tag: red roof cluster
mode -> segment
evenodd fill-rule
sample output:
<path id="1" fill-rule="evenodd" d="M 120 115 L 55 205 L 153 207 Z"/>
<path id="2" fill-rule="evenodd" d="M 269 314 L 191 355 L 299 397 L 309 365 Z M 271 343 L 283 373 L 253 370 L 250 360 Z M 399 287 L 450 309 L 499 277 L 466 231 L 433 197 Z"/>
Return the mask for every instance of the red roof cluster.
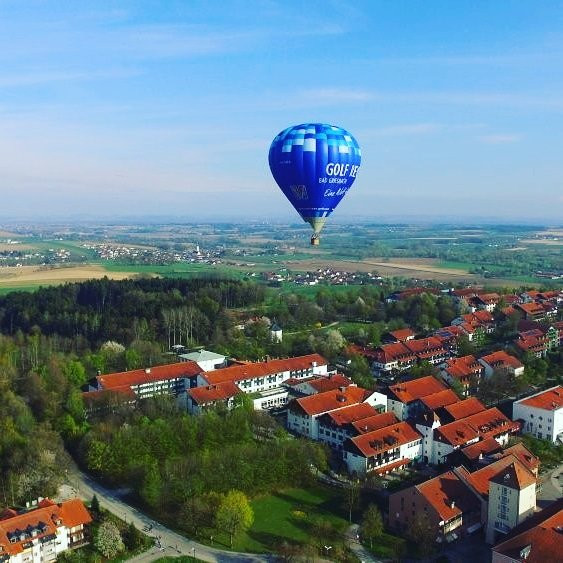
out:
<path id="1" fill-rule="evenodd" d="M 392 411 L 386 412 L 358 420 L 353 422 L 352 425 L 358 434 L 363 434 L 389 426 L 399 422 L 396 416 Z"/>
<path id="2" fill-rule="evenodd" d="M 202 374 L 209 384 L 215 384 L 226 381 L 231 381 L 235 382 L 248 379 L 252 379 L 285 372 L 291 372 L 310 369 L 315 366 L 327 366 L 327 360 L 317 353 L 303 356 L 285 359 L 279 359 L 262 362 L 248 363 L 241 365 L 235 365 L 219 369 Z"/>
<path id="3" fill-rule="evenodd" d="M 352 384 L 351 380 L 345 376 L 341 374 L 333 374 L 326 377 L 317 377 L 312 379 L 307 382 L 317 393 L 320 393 L 336 389 L 340 387 L 346 387 Z"/>
<path id="4" fill-rule="evenodd" d="M 186 377 L 191 377 L 202 372 L 201 368 L 194 362 L 189 361 L 157 366 L 149 368 L 101 375 L 97 376 L 98 388 L 108 390 L 123 390 L 130 387 L 143 384 Z"/>
<path id="5" fill-rule="evenodd" d="M 364 457 L 371 457 L 389 450 L 398 448 L 402 445 L 407 444 L 422 438 L 421 434 L 406 422 L 398 422 L 398 423 L 351 438 L 346 442 L 348 450 L 352 451 L 358 450 Z"/>
<path id="6" fill-rule="evenodd" d="M 432 376 L 427 376 L 402 383 L 395 384 L 390 386 L 389 390 L 396 399 L 401 402 L 407 404 L 433 393 L 436 393 L 448 389 L 445 385 Z"/>
<path id="7" fill-rule="evenodd" d="M 434 430 L 434 437 L 439 441 L 455 446 L 462 446 L 475 439 L 484 439 L 488 437 L 495 437 L 503 433 L 517 431 L 521 425 L 510 420 L 495 407 L 494 407 L 439 427 Z"/>
<path id="8" fill-rule="evenodd" d="M 445 390 L 430 394 L 425 396 L 420 399 L 423 404 L 430 410 L 432 411 L 444 406 L 459 402 L 458 396 L 450 389 L 445 389 Z"/>
<path id="9" fill-rule="evenodd" d="M 468 355 L 457 358 L 451 358 L 446 361 L 445 371 L 452 377 L 459 380 L 465 380 L 473 376 L 481 376 L 483 371 L 483 366 L 477 361 L 473 355 Z"/>
<path id="10" fill-rule="evenodd" d="M 352 385 L 341 389 L 337 389 L 293 400 L 289 404 L 289 408 L 299 410 L 310 416 L 313 416 L 342 408 L 364 402 L 374 392 Z"/>
<path id="11" fill-rule="evenodd" d="M 398 342 L 403 342 L 407 340 L 408 339 L 413 339 L 415 335 L 415 333 L 409 328 L 405 328 L 407 329 L 399 329 L 394 331 L 390 331 L 389 334 Z"/>
<path id="12" fill-rule="evenodd" d="M 233 381 L 225 381 L 215 384 L 191 388 L 187 392 L 190 397 L 200 406 L 230 399 L 241 393 L 240 389 Z"/>
<path id="13" fill-rule="evenodd" d="M 353 423 L 358 420 L 364 419 L 376 415 L 377 413 L 376 409 L 366 402 L 353 405 L 330 412 L 325 415 L 330 421 L 332 425 L 338 426 L 342 426 Z"/>

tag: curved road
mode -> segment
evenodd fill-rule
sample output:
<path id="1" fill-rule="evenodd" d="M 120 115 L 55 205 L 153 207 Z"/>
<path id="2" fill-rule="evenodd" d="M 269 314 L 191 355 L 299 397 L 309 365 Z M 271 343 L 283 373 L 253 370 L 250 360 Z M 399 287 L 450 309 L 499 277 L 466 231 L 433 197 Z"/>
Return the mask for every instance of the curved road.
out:
<path id="1" fill-rule="evenodd" d="M 78 494 L 82 499 L 90 501 L 96 493 L 101 506 L 128 522 L 133 522 L 140 531 L 147 526 L 153 526 L 148 534 L 160 538 L 162 548 L 155 547 L 127 561 L 138 563 L 148 563 L 164 556 L 177 556 L 181 555 L 194 556 L 198 559 L 210 562 L 273 562 L 279 559 L 272 555 L 257 555 L 224 551 L 207 546 L 188 539 L 164 526 L 133 507 L 122 501 L 117 493 L 104 487 L 78 469 L 72 471 L 73 482 Z"/>

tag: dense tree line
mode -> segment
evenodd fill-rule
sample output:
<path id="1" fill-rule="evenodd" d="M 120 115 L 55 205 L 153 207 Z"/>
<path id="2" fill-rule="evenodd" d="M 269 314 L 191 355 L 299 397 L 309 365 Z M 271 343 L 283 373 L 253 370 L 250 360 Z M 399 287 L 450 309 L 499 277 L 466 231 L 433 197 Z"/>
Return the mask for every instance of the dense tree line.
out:
<path id="1" fill-rule="evenodd" d="M 114 340 L 127 344 L 136 339 L 163 340 L 165 329 L 162 319 L 164 311 L 194 307 L 199 314 L 197 326 L 201 327 L 200 339 L 210 339 L 214 328 L 215 317 L 222 311 L 229 308 L 255 306 L 263 302 L 265 291 L 263 286 L 242 281 L 211 279 L 189 279 L 157 278 L 116 281 L 103 279 L 39 289 L 35 292 L 12 292 L 0 298 L 0 332 L 14 334 L 19 330 L 27 334 L 37 326 L 43 334 L 56 334 L 62 337 L 86 340 L 90 345 L 99 344 L 107 340 Z"/>

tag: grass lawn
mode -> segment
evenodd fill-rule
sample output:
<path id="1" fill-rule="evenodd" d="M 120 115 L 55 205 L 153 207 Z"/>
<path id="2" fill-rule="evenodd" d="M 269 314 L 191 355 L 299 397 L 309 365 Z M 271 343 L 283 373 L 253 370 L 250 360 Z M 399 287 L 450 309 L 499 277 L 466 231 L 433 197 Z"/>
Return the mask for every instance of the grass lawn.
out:
<path id="1" fill-rule="evenodd" d="M 406 554 L 407 542 L 401 538 L 384 532 L 377 542 L 374 543 L 373 547 L 370 547 L 369 543 L 364 543 L 364 546 L 376 556 L 386 558 L 396 558 L 398 554 Z"/>
<path id="2" fill-rule="evenodd" d="M 339 532 L 344 532 L 348 524 L 341 506 L 341 497 L 339 492 L 322 486 L 314 486 L 307 489 L 290 489 L 274 494 L 261 496 L 253 500 L 251 504 L 254 511 L 254 523 L 249 531 L 235 538 L 233 548 L 237 551 L 260 552 L 271 552 L 278 545 L 286 541 L 290 543 L 306 543 L 310 538 L 311 521 L 318 518 L 330 522 Z M 229 548 L 229 538 L 227 534 L 219 534 L 214 537 L 214 545 L 223 548 Z"/>

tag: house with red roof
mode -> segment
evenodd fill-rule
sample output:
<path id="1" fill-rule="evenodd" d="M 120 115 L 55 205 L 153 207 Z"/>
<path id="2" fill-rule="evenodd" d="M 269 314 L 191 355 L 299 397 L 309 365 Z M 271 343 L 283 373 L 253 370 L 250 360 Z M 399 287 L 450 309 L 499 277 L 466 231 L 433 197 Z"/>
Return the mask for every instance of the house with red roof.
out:
<path id="1" fill-rule="evenodd" d="M 536 437 L 536 438 L 549 440 L 554 443 L 563 443 L 563 386 L 559 385 L 518 400 L 513 403 L 513 419 L 522 423 L 522 432 Z"/>
<path id="2" fill-rule="evenodd" d="M 401 329 L 390 331 L 383 336 L 383 341 L 389 343 L 405 342 L 411 340 L 415 338 L 415 333 L 409 328 L 404 328 L 406 329 Z"/>
<path id="3" fill-rule="evenodd" d="M 501 372 L 514 377 L 518 377 L 524 373 L 524 365 L 515 357 L 502 350 L 479 358 L 479 362 L 484 368 L 484 376 L 489 377 L 496 372 Z"/>
<path id="4" fill-rule="evenodd" d="M 322 376 L 310 377 L 302 379 L 296 378 L 291 378 L 283 382 L 283 386 L 288 388 L 290 393 L 291 398 L 311 395 L 327 391 L 336 389 L 343 386 L 348 386 L 352 384 L 352 380 L 342 374 L 336 373 L 330 373 L 326 376 Z"/>
<path id="5" fill-rule="evenodd" d="M 48 499 L 39 499 L 32 503 L 27 509 L 19 511 L 7 509 L 0 516 L 0 560 L 7 563 L 18 563 L 54 561 L 60 554 L 69 549 L 75 549 L 88 543 L 87 529 L 92 519 L 82 501 L 78 499 L 71 499 L 58 504 Z"/>
<path id="6" fill-rule="evenodd" d="M 563 524 L 563 499 L 559 499 L 549 506 L 538 512 L 514 528 L 497 543 L 492 549 L 492 563 L 544 563 L 560 561 L 562 552 Z"/>
<path id="7" fill-rule="evenodd" d="M 436 465 L 448 462 L 449 457 L 454 451 L 492 436 L 501 445 L 505 445 L 510 437 L 519 431 L 521 424 L 511 421 L 495 407 L 493 407 L 443 425 L 436 425 L 431 433 L 426 433 L 425 440 L 425 447 L 429 453 L 429 462 Z"/>
<path id="8" fill-rule="evenodd" d="M 453 386 L 454 382 L 460 385 L 463 391 L 464 396 L 470 395 L 470 386 L 478 387 L 479 382 L 484 373 L 484 367 L 476 359 L 473 355 L 468 355 L 460 357 L 447 359 L 440 367 L 440 376 L 449 384 Z"/>
<path id="9" fill-rule="evenodd" d="M 454 469 L 455 474 L 466 483 L 481 500 L 482 518 L 486 533 L 486 541 L 491 544 L 496 542 L 518 525 L 533 515 L 536 509 L 536 492 L 537 478 L 516 456 L 509 454 L 477 471 L 470 473 L 464 466 Z"/>
<path id="10" fill-rule="evenodd" d="M 398 422 L 394 424 L 349 438 L 344 442 L 342 452 L 343 458 L 346 463 L 350 474 L 360 476 L 372 473 L 383 475 L 395 470 L 401 469 L 408 465 L 414 460 L 421 458 L 422 450 L 422 437 L 408 422 Z"/>
<path id="11" fill-rule="evenodd" d="M 551 311 L 551 306 L 547 310 L 541 303 L 534 301 L 526 303 L 518 304 L 517 303 L 514 307 L 517 311 L 521 313 L 523 318 L 526 320 L 537 321 L 545 319 Z"/>
<path id="12" fill-rule="evenodd" d="M 315 440 L 320 440 L 319 427 L 319 419 L 330 412 L 334 416 L 333 420 L 346 421 L 346 412 L 353 413 L 351 423 L 356 415 L 362 418 L 386 409 L 386 396 L 378 392 L 365 389 L 352 384 L 335 389 L 312 395 L 290 400 L 288 404 L 287 429 L 294 433 Z M 374 411 L 363 408 L 347 411 L 343 410 L 352 406 L 356 406 L 366 403 L 371 407 L 375 407 Z M 326 416 L 322 421 L 326 423 Z M 327 434 L 322 434 L 325 439 Z M 337 411 L 344 411 L 342 414 Z"/>
<path id="13" fill-rule="evenodd" d="M 465 482 L 452 471 L 449 471 L 412 487 L 395 492 L 389 496 L 389 528 L 402 535 L 407 532 L 415 519 L 423 519 L 431 528 L 436 543 L 443 543 L 472 532 L 481 527 L 481 512 L 480 499 Z"/>
<path id="14" fill-rule="evenodd" d="M 501 298 L 498 293 L 480 293 L 473 297 L 468 299 L 469 306 L 473 312 L 479 310 L 484 310 L 490 313 L 494 311 Z"/>
<path id="15" fill-rule="evenodd" d="M 428 376 L 405 382 L 399 383 L 389 386 L 387 401 L 387 410 L 392 411 L 400 420 L 404 420 L 415 417 L 422 409 L 423 405 L 420 401 L 423 397 L 446 390 L 448 388 L 433 376 Z"/>

